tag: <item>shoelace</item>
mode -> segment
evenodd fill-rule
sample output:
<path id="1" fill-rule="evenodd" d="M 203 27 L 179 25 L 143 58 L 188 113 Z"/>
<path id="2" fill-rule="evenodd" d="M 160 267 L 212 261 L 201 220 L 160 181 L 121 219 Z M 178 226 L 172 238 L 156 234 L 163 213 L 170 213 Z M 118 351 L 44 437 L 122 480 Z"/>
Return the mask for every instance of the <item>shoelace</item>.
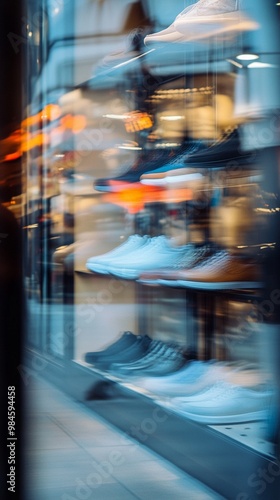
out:
<path id="1" fill-rule="evenodd" d="M 195 254 L 191 251 L 189 251 L 188 254 L 183 256 L 184 257 L 179 257 L 178 261 L 174 263 L 172 267 L 175 269 L 179 269 L 182 268 L 187 267 L 189 263 L 193 261 L 194 255 Z"/>
<path id="2" fill-rule="evenodd" d="M 144 354 L 144 356 L 140 359 L 136 361 L 129 363 L 124 363 L 124 365 L 123 367 L 123 363 L 120 363 L 124 369 L 140 368 L 141 366 L 141 364 L 148 362 L 150 358 L 153 358 L 161 347 L 162 346 L 158 345 L 158 341 L 152 341 L 149 346 L 149 348 L 148 352 Z M 151 349 L 150 351 L 150 347 L 153 342 L 156 342 Z"/>
<path id="3" fill-rule="evenodd" d="M 224 384 L 220 385 L 220 392 L 217 391 L 215 394 L 215 400 L 217 401 L 221 401 L 226 400 L 231 398 L 233 399 L 237 394 L 242 395 L 243 392 L 243 398 L 248 398 L 249 394 L 252 397 L 256 396 L 257 398 L 258 394 L 266 395 L 263 393 L 258 393 L 257 391 L 249 390 L 239 386 L 235 385 Z"/>
<path id="4" fill-rule="evenodd" d="M 200 249 L 200 248 L 194 249 L 196 248 L 191 248 L 189 249 L 187 254 L 182 257 L 181 256 L 175 264 L 174 262 L 174 269 L 178 269 L 182 268 L 187 267 L 189 263 L 193 263 L 193 261 L 198 261 L 208 254 L 208 252 L 211 250 L 207 247 L 204 247 Z"/>
<path id="5" fill-rule="evenodd" d="M 182 354 L 177 350 L 173 348 L 168 346 L 164 353 L 163 352 L 163 357 L 162 359 L 166 360 L 180 358 L 182 357 Z"/>
<path id="6" fill-rule="evenodd" d="M 167 242 L 168 241 L 166 237 L 167 236 L 162 235 L 161 236 L 157 236 L 152 238 L 149 244 L 149 246 L 147 246 L 147 249 L 153 248 L 157 247 L 162 246 L 166 247 L 169 246 Z"/>
<path id="7" fill-rule="evenodd" d="M 168 386 L 169 384 L 174 385 L 172 384 L 177 384 L 182 380 L 188 384 L 192 383 L 197 380 L 200 376 L 204 374 L 207 369 L 207 365 L 203 362 L 197 361 L 193 363 L 195 364 L 190 365 L 187 370 L 183 373 L 179 373 L 174 376 L 174 379 L 169 377 L 168 379 L 164 380 L 165 384 Z"/>
<path id="8" fill-rule="evenodd" d="M 183 357 L 183 355 L 177 351 L 178 352 L 174 351 L 172 354 L 171 352 L 168 358 L 168 359 L 175 360 L 181 360 Z"/>
<path id="9" fill-rule="evenodd" d="M 119 245 L 115 248 L 113 249 L 109 252 L 102 255 L 99 255 L 93 258 L 105 257 L 104 258 L 108 255 L 108 257 L 111 257 L 115 251 L 124 250 L 128 250 L 137 243 L 142 241 L 144 242 L 146 238 L 147 242 L 149 238 L 148 236 L 141 236 L 136 234 L 129 236 L 129 237 L 125 242 Z"/>
<path id="10" fill-rule="evenodd" d="M 198 264 L 197 268 L 202 268 L 214 265 L 216 263 L 220 263 L 228 258 L 229 254 L 225 251 L 220 251 L 218 252 L 201 263 Z M 193 268 L 196 269 L 196 267 Z"/>
<path id="11" fill-rule="evenodd" d="M 99 264 L 108 260 L 113 262 L 115 258 L 120 259 L 124 254 L 129 253 L 130 249 L 135 249 L 135 251 L 141 248 L 143 248 L 150 244 L 149 243 L 151 238 L 148 236 L 131 235 L 128 240 L 109 252 L 104 254 L 98 255 L 90 258 L 88 261 L 89 264 L 95 264 L 93 263 Z M 143 243 L 138 245 L 138 241 L 140 244 L 142 239 Z"/>
<path id="12" fill-rule="evenodd" d="M 213 385 L 209 386 L 209 385 L 202 389 L 197 392 L 197 393 L 179 397 L 174 398 L 175 401 L 179 404 L 189 404 L 193 405 L 197 402 L 198 403 L 205 400 L 216 399 L 217 396 L 220 395 L 222 390 L 223 390 L 224 382 L 221 380 L 217 380 Z M 226 394 L 224 390 L 223 395 Z"/>
<path id="13" fill-rule="evenodd" d="M 112 266 L 117 267 L 121 266 L 127 270 L 131 265 L 136 265 L 139 261 L 144 262 L 144 257 L 149 258 L 150 255 L 152 259 L 156 256 L 163 256 L 170 259 L 172 255 L 172 251 L 174 250 L 174 253 L 179 253 L 184 250 L 174 248 L 170 245 L 166 236 L 158 236 L 150 239 L 146 244 L 135 249 L 136 252 L 132 251 L 131 257 L 126 253 L 115 257 L 117 258 L 112 260 Z"/>
<path id="14" fill-rule="evenodd" d="M 147 240 L 148 241 L 149 236 L 141 236 L 136 234 L 134 235 L 129 236 L 128 240 L 116 248 L 115 250 L 120 249 L 129 249 L 130 247 L 135 245 L 135 243 Z"/>
<path id="15" fill-rule="evenodd" d="M 145 253 L 150 251 L 152 249 L 161 246 L 167 247 L 167 238 L 164 236 L 163 235 L 159 236 L 150 238 L 148 236 L 147 243 L 141 247 L 136 248 L 136 251 L 140 250 L 141 252 Z"/>
<path id="16" fill-rule="evenodd" d="M 205 15 L 209 14 L 209 9 L 211 9 L 211 13 L 221 14 L 238 10 L 238 0 L 201 0 L 196 4 L 196 8 L 192 9 L 192 15 Z"/>
<path id="17" fill-rule="evenodd" d="M 162 349 L 160 346 L 157 350 L 156 348 L 153 352 L 150 352 L 140 359 L 138 360 L 134 363 L 129 364 L 123 368 L 132 369 L 141 369 L 142 367 L 145 368 L 145 365 L 150 363 L 151 361 L 155 360 L 160 357 L 161 360 L 162 354 Z"/>
<path id="18" fill-rule="evenodd" d="M 221 382 L 218 382 L 204 393 L 205 397 L 203 400 L 204 401 L 215 399 L 215 401 L 221 401 L 225 400 L 232 399 L 237 395 L 243 395 L 244 398 L 248 398 L 249 394 L 252 397 L 256 396 L 256 399 L 259 394 L 265 396 L 265 393 L 259 393 L 256 391 L 246 389 L 237 385 L 232 385 Z M 190 405 L 195 405 L 196 401 L 195 400 L 191 401 L 190 399 Z M 201 404 L 202 399 L 196 402 Z"/>
<path id="19" fill-rule="evenodd" d="M 149 347 L 148 351 L 144 357 L 139 360 L 139 363 L 141 363 L 144 361 L 146 361 L 153 357 L 160 352 L 163 346 L 162 342 L 160 341 L 154 341 L 156 340 L 152 341 Z M 151 350 L 150 348 L 151 346 Z"/>

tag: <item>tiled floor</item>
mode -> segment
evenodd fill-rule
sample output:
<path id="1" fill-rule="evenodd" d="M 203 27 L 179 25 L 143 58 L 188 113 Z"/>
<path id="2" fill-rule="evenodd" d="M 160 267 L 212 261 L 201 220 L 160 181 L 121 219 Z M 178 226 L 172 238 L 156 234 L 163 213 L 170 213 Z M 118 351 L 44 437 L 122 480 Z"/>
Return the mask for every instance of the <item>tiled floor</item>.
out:
<path id="1" fill-rule="evenodd" d="M 221 497 L 156 454 L 146 449 L 111 426 L 104 420 L 82 404 L 74 401 L 49 383 L 42 379 L 36 378 L 27 387 L 27 420 L 25 456 L 26 467 L 25 471 L 27 494 L 27 500 L 155 500 L 217 500 Z"/>

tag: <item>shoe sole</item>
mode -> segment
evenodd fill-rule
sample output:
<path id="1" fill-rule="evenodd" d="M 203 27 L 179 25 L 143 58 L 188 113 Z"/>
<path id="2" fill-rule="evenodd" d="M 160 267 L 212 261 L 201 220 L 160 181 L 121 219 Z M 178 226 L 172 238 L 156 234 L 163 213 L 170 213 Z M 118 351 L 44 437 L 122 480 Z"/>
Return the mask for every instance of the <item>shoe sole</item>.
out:
<path id="1" fill-rule="evenodd" d="M 153 280 L 140 280 L 139 278 L 138 282 L 144 285 L 151 286 L 161 286 L 176 287 L 180 287 L 180 288 L 182 287 L 178 285 L 178 281 L 176 280 L 165 280 L 161 279 Z"/>
<path id="2" fill-rule="evenodd" d="M 159 281 L 158 279 L 150 280 L 144 280 L 138 279 L 137 282 L 141 283 L 139 284 L 154 286 L 159 286 Z"/>
<path id="3" fill-rule="evenodd" d="M 171 287 L 177 287 L 181 288 L 182 286 L 178 284 L 178 280 L 169 280 L 159 279 L 158 282 L 159 286 L 160 285 Z"/>
<path id="4" fill-rule="evenodd" d="M 171 34 L 162 35 L 148 36 L 144 39 L 144 44 L 147 46 L 154 44 L 182 43 L 186 43 L 194 41 L 205 41 L 208 39 L 213 39 L 222 35 L 227 34 L 231 37 L 238 33 L 257 30 L 259 27 L 258 23 L 251 21 L 245 21 L 236 23 L 231 26 L 222 27 L 214 31 L 206 33 L 193 34 L 188 36 L 185 32 L 179 31 L 178 29 Z"/>
<path id="5" fill-rule="evenodd" d="M 241 289 L 253 289 L 258 288 L 258 289 L 263 287 L 263 283 L 259 282 L 247 281 L 243 281 L 221 282 L 204 282 L 190 281 L 178 280 L 176 286 L 186 288 L 203 289 L 208 290 Z"/>
<path id="6" fill-rule="evenodd" d="M 107 270 L 107 267 L 105 268 L 93 266 L 88 265 L 86 266 L 88 270 L 94 273 L 100 274 L 107 275 L 109 274 Z"/>
<path id="7" fill-rule="evenodd" d="M 145 37 L 144 42 L 145 46 L 147 46 L 151 45 L 155 43 L 156 44 L 179 43 L 185 42 L 187 41 L 185 35 L 182 34 L 174 30 L 174 32 L 167 34 L 161 34 L 163 35 L 157 34 L 153 34 L 156 36 L 149 36 Z"/>
<path id="8" fill-rule="evenodd" d="M 116 276 L 119 274 L 115 274 L 114 269 L 112 272 L 110 269 L 112 263 L 107 263 L 107 265 L 105 264 L 99 266 L 94 264 L 93 265 L 89 264 L 88 263 L 86 267 L 91 271 L 99 274 L 112 275 Z M 137 279 L 134 277 L 130 278 L 127 279 Z M 122 273 L 120 273 L 120 277 L 122 277 Z M 135 249 L 136 252 L 139 249 Z M 123 255 L 118 256 L 121 258 L 122 256 Z M 134 274 L 135 276 L 135 271 Z"/>
<path id="9" fill-rule="evenodd" d="M 188 36 L 187 41 L 203 40 L 216 37 L 217 36 L 225 34 L 234 35 L 232 34 L 249 31 L 253 31 L 259 28 L 259 24 L 255 21 L 249 19 L 243 16 L 243 19 L 239 18 L 240 19 L 231 20 L 229 16 L 227 25 L 224 24 L 227 16 L 224 14 L 218 14 L 214 16 L 197 16 L 197 18 L 193 20 L 190 19 L 185 22 L 181 20 L 175 21 L 174 26 L 175 30 L 185 36 Z M 207 33 L 207 31 L 198 33 L 194 32 L 192 34 L 191 30 L 202 26 L 205 22 L 205 29 L 210 26 L 211 31 Z M 221 27 L 216 27 L 213 25 L 221 22 Z"/>
<path id="10" fill-rule="evenodd" d="M 267 419 L 268 414 L 267 410 L 262 410 L 250 412 L 245 414 L 241 414 L 229 416 L 223 416 L 225 415 L 217 416 L 211 416 L 196 414 L 181 410 L 177 409 L 176 412 L 185 417 L 189 419 L 197 422 L 206 424 L 210 425 L 217 424 L 232 424 L 237 423 L 258 421 Z"/>
<path id="11" fill-rule="evenodd" d="M 176 408 L 169 402 L 164 403 L 164 402 L 158 399 L 157 401 L 160 405 L 169 410 L 183 417 L 196 422 L 208 425 L 231 424 L 247 422 L 260 421 L 266 421 L 268 417 L 268 409 L 254 411 L 250 412 L 231 415 L 206 415 L 196 414 L 192 412 L 184 411 L 183 409 L 176 407 Z"/>
<path id="12" fill-rule="evenodd" d="M 134 281 L 138 279 L 141 272 L 142 273 L 144 271 L 136 271 L 134 270 L 129 273 L 131 274 L 127 274 L 130 272 L 127 270 L 123 271 L 119 270 L 115 270 L 109 269 L 108 272 L 111 275 L 117 278 L 122 279 Z"/>

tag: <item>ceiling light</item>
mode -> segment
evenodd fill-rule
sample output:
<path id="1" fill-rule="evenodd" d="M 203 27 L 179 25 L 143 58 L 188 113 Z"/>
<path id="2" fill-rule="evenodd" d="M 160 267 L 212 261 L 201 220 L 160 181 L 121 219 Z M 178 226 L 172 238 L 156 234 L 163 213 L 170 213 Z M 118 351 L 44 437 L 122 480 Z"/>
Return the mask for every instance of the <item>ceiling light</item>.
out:
<path id="1" fill-rule="evenodd" d="M 239 63 L 238 62 L 233 60 L 234 59 L 228 59 L 226 60 L 235 66 L 239 68 L 243 68 L 243 65 Z"/>
<path id="2" fill-rule="evenodd" d="M 130 64 L 139 59 L 152 52 L 156 50 L 157 49 L 150 49 L 150 50 L 139 55 L 123 62 L 118 64 L 112 67 L 114 68 L 112 69 L 116 69 L 126 65 Z"/>
<path id="3" fill-rule="evenodd" d="M 257 62 L 253 62 L 248 65 L 248 68 L 272 68 L 277 66 L 271 64 L 258 61 Z"/>
<path id="4" fill-rule="evenodd" d="M 106 114 L 102 116 L 104 117 L 102 118 L 106 118 L 120 120 L 124 120 L 129 118 L 129 115 L 127 114 Z"/>
<path id="5" fill-rule="evenodd" d="M 125 145 L 120 145 L 119 144 L 118 149 L 125 150 L 141 150 L 143 149 L 139 146 L 128 145 L 124 144 Z"/>
<path id="6" fill-rule="evenodd" d="M 255 60 L 259 58 L 259 56 L 255 54 L 241 54 L 237 56 L 236 55 L 236 59 L 243 61 L 251 61 Z"/>
<path id="7" fill-rule="evenodd" d="M 174 115 L 170 116 L 162 116 L 161 115 L 160 120 L 167 121 L 176 121 L 182 119 L 184 119 L 184 116 L 180 115 Z"/>

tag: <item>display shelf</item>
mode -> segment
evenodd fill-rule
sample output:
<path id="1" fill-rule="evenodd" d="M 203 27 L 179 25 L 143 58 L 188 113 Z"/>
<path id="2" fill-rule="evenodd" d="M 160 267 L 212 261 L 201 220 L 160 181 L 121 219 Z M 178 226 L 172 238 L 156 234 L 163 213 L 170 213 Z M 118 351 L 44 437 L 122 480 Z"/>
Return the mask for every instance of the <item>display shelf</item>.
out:
<path id="1" fill-rule="evenodd" d="M 267 440 L 266 436 L 269 431 L 268 421 L 265 418 L 257 421 L 250 420 L 239 423 L 230 423 L 219 425 L 203 424 L 203 426 L 210 428 L 248 447 L 265 456 L 270 457 L 274 457 L 274 449 L 272 444 Z M 131 392 L 142 397 L 147 399 L 147 401 L 151 401 L 163 409 L 188 421 L 193 421 L 199 424 L 195 419 L 191 419 L 178 409 L 170 405 L 170 397 L 159 396 L 143 388 L 135 382 L 127 382 L 121 377 L 116 376 L 98 369 L 85 362 L 75 362 L 91 371 L 92 373 L 108 382 L 112 382 L 115 387 L 116 383 L 118 388 L 115 392 L 115 396 L 118 390 Z M 92 397 L 97 397 L 93 395 Z"/>
<path id="2" fill-rule="evenodd" d="M 99 278 L 103 278 L 101 277 L 104 276 L 104 278 L 108 278 L 108 274 L 103 274 L 95 273 L 91 271 L 86 268 L 80 267 L 82 268 L 77 268 L 75 269 L 75 273 L 89 277 L 93 277 L 93 278 L 97 276 L 97 274 Z"/>
<path id="3" fill-rule="evenodd" d="M 274 455 L 273 445 L 266 439 L 265 435 L 268 430 L 268 426 L 266 421 L 261 421 L 257 422 L 250 422 L 237 424 L 223 425 L 211 425 L 210 427 L 216 431 L 221 433 L 247 446 L 261 454 L 273 457 Z"/>

